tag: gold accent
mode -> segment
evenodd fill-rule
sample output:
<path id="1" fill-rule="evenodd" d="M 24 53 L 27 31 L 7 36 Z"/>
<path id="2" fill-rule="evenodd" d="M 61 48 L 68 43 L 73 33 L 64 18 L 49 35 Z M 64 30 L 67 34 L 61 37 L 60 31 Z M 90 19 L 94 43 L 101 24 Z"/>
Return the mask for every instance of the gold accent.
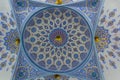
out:
<path id="1" fill-rule="evenodd" d="M 15 44 L 18 45 L 20 44 L 20 39 L 18 39 L 20 38 L 16 39 Z"/>
<path id="2" fill-rule="evenodd" d="M 64 2 L 61 0 L 56 0 L 55 4 L 62 4 Z"/>
<path id="3" fill-rule="evenodd" d="M 56 36 L 55 41 L 62 42 L 62 37 L 60 36 Z"/>
<path id="4" fill-rule="evenodd" d="M 55 79 L 60 80 L 61 76 L 57 74 L 55 74 L 54 77 Z"/>
<path id="5" fill-rule="evenodd" d="M 101 39 L 97 36 L 95 36 L 95 42 L 99 42 L 100 40 Z"/>

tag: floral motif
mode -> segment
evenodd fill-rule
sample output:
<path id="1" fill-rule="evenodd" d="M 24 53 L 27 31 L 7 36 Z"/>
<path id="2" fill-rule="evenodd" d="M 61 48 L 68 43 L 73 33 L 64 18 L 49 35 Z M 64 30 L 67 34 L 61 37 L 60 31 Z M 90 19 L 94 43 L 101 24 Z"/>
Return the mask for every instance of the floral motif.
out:
<path id="1" fill-rule="evenodd" d="M 19 35 L 17 30 L 15 30 L 11 29 L 10 32 L 8 32 L 6 33 L 6 37 L 4 37 L 5 43 L 4 44 L 6 47 L 6 49 L 11 51 L 11 53 L 17 53 L 18 51 L 18 45 L 15 43 L 18 38 L 19 40 Z"/>
<path id="2" fill-rule="evenodd" d="M 29 6 L 28 1 L 24 0 L 13 0 L 15 4 L 14 3 L 15 9 L 15 11 L 18 13 L 24 13 L 27 9 L 28 11 L 28 4 Z"/>
<path id="3" fill-rule="evenodd" d="M 12 15 L 8 13 L 0 13 L 0 22 L 1 20 L 0 26 L 1 24 L 0 31 L 0 53 L 1 51 L 0 58 L 0 71 L 3 70 L 9 71 L 7 70 L 11 69 L 10 70 L 13 68 L 16 58 L 19 46 L 17 46 L 13 43 L 15 43 L 15 39 L 18 38 L 19 34 L 18 36 L 18 33 L 16 29 L 15 22 Z"/>
<path id="4" fill-rule="evenodd" d="M 16 80 L 27 79 L 28 73 L 28 72 L 27 68 L 23 67 L 19 67 L 17 70 L 16 75 Z"/>
<path id="5" fill-rule="evenodd" d="M 87 9 L 91 11 L 92 12 L 97 12 L 98 10 L 99 5 L 100 6 L 99 2 L 101 1 L 99 0 L 86 0 L 86 3 Z"/>
<path id="6" fill-rule="evenodd" d="M 35 62 L 36 62 L 38 66 L 46 69 L 46 70 L 55 71 L 59 71 L 59 72 L 71 70 L 76 67 L 80 65 L 87 57 L 89 55 L 89 51 L 91 47 L 91 33 L 89 29 L 89 25 L 86 23 L 84 18 L 78 14 L 69 9 L 60 7 L 61 8 L 49 8 L 39 12 L 32 17 L 28 22 L 25 28 L 25 30 L 23 34 L 24 47 L 26 51 L 28 56 Z M 37 25 L 36 27 L 34 26 Z M 79 23 L 80 21 L 80 25 Z M 39 47 L 40 45 L 40 49 Z"/>
<path id="7" fill-rule="evenodd" d="M 25 76 L 29 79 L 34 80 L 35 78 L 39 80 L 38 76 L 45 76 L 45 78 L 49 77 L 51 78 L 49 71 L 47 73 L 43 71 L 46 70 L 54 70 L 54 71 L 58 70 L 58 72 L 63 71 L 71 70 L 79 64 L 79 61 L 83 61 L 88 58 L 86 58 L 86 57 L 90 48 L 90 41 L 91 36 L 88 26 L 84 20 L 85 19 L 76 13 L 71 11 L 72 10 L 64 9 L 60 10 L 58 9 L 52 10 L 48 10 L 50 8 L 47 8 L 46 12 L 44 9 L 44 12 L 39 11 L 38 14 L 38 15 L 33 14 L 33 15 L 29 20 L 24 29 L 23 34 L 23 45 L 27 45 L 26 46 L 24 49 L 28 52 L 26 53 L 28 58 L 27 59 L 23 52 L 21 48 L 21 50 L 16 70 L 15 70 L 17 73 L 17 69 L 23 66 L 28 69 L 29 73 L 28 72 L 29 75 Z M 71 74 L 67 73 L 64 73 L 75 77 L 79 77 L 78 80 L 88 79 L 93 80 L 99 80 L 101 77 L 101 75 L 99 71 L 99 67 L 97 63 L 97 61 L 94 50 L 92 50 L 93 52 L 92 58 L 90 58 L 90 60 L 82 69 L 75 71 L 74 70 Z M 85 13 L 91 20 L 94 24 L 97 16 L 97 10 L 99 3 L 98 1 L 97 5 L 91 3 L 97 7 L 93 7 L 93 6 L 86 4 L 84 8 L 82 7 L 86 12 Z M 28 17 L 27 15 L 37 7 L 34 6 L 41 6 L 39 5 L 34 5 L 30 4 L 29 6 L 26 6 L 26 8 L 22 8 L 25 10 L 25 13 L 16 13 L 15 12 L 18 23 L 19 24 L 21 25 L 26 17 Z M 39 69 L 35 66 L 30 64 L 34 64 L 34 62 L 33 61 L 43 68 L 42 70 Z M 20 78 L 15 76 L 17 75 L 15 74 L 14 74 L 14 78 L 12 78 L 16 80 Z M 64 67 L 64 69 L 61 69 L 61 65 L 65 66 Z M 88 7 L 87 9 L 89 10 L 87 12 L 86 7 L 87 6 Z M 19 6 L 23 6 L 21 3 Z M 19 28 L 19 29 L 21 33 L 21 28 Z M 81 52 L 80 54 L 76 54 L 79 52 Z M 21 80 L 24 80 L 24 78 L 21 78 Z M 60 54 L 62 51 L 63 55 Z M 22 71 L 25 73 L 23 74 L 27 73 L 27 72 Z M 77 46 L 75 45 L 81 45 L 79 46 L 75 47 Z M 89 6 L 91 7 L 90 9 L 88 6 Z M 91 1 L 96 1 L 94 0 L 93 0 Z M 79 7 L 78 7 L 76 8 L 81 8 Z M 69 80 L 74 80 L 72 79 L 71 79 Z M 80 21 L 80 26 L 79 24 Z M 66 25 L 69 24 L 71 25 Z M 68 47 L 65 46 L 67 45 Z M 70 47 L 72 46 L 73 48 Z M 87 69 L 90 68 L 92 69 Z M 69 0 L 65 0 L 67 1 Z"/>
<path id="8" fill-rule="evenodd" d="M 98 26 L 97 30 L 96 31 L 96 36 L 100 37 L 99 38 L 99 41 L 97 42 L 96 43 L 97 50 L 99 55 L 102 67 L 103 69 L 107 68 L 105 69 L 109 69 L 108 66 L 110 66 L 114 69 L 117 69 L 116 62 L 115 60 L 119 61 L 119 59 L 117 59 L 117 55 L 119 58 L 119 54 L 120 50 L 119 52 L 120 46 L 117 44 L 119 44 L 118 41 L 120 40 L 119 33 L 120 30 L 118 26 L 119 22 L 119 21 L 116 20 L 115 17 L 118 16 L 117 13 L 117 9 L 110 10 L 106 10 L 106 12 L 103 8 L 103 13 L 101 14 L 101 18 L 99 23 Z"/>
<path id="9" fill-rule="evenodd" d="M 97 73 L 99 73 L 97 68 L 93 67 L 92 68 L 88 68 L 87 71 L 87 73 L 88 79 L 95 80 L 101 80 L 99 78 L 99 74 Z"/>
<path id="10" fill-rule="evenodd" d="M 99 40 L 100 41 L 96 41 L 96 47 L 98 52 L 104 52 L 105 49 L 108 48 L 109 43 L 111 43 L 110 39 L 111 35 L 109 34 L 108 30 L 105 30 L 104 27 L 98 27 L 96 31 L 95 38 L 97 38 L 98 36 Z"/>

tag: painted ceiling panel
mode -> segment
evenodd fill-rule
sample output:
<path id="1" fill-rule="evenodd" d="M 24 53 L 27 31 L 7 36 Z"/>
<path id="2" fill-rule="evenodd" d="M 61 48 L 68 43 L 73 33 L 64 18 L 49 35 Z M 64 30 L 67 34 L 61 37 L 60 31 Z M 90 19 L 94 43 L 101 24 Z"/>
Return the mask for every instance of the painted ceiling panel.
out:
<path id="1" fill-rule="evenodd" d="M 120 68 L 120 13 L 119 7 L 120 0 L 113 1 L 115 0 L 107 0 L 103 1 L 99 0 L 56 0 L 11 0 L 11 1 L 8 0 L 4 1 L 0 1 L 0 59 L 0 80 L 57 80 L 114 80 L 119 80 Z M 56 5 L 56 2 L 59 2 L 57 3 L 62 5 Z M 100 2 L 104 3 L 104 5 Z"/>

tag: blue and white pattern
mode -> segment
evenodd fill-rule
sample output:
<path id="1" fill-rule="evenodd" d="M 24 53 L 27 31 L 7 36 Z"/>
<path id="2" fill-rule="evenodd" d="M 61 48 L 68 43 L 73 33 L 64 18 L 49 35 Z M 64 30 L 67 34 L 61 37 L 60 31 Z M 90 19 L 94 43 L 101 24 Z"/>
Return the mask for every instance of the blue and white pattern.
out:
<path id="1" fill-rule="evenodd" d="M 61 24 L 58 22 L 62 20 L 56 20 L 55 21 L 51 19 L 47 20 L 46 21 L 46 17 L 49 17 L 49 14 L 44 15 L 44 19 L 41 23 L 41 19 L 38 23 L 36 18 L 30 23 L 28 31 L 26 26 L 26 30 L 30 33 L 30 37 L 25 38 L 27 43 L 34 43 L 34 38 L 36 43 L 38 37 L 39 38 L 41 39 L 39 40 L 44 42 L 44 44 L 39 42 L 35 44 L 40 44 L 38 45 L 32 45 L 28 53 L 33 53 L 32 58 L 37 61 L 41 58 L 41 60 L 45 61 L 46 63 L 47 67 L 43 67 L 43 72 L 40 70 L 36 68 L 35 64 L 32 64 L 30 58 L 27 58 L 30 56 L 26 56 L 26 52 L 24 55 L 24 51 L 21 51 L 22 58 L 21 56 L 19 60 L 18 60 L 15 72 L 16 72 L 16 75 L 14 75 L 14 79 L 17 80 L 28 80 L 26 79 L 35 80 L 40 80 L 38 79 L 44 80 L 51 79 L 51 78 L 55 79 L 54 74 L 46 74 L 44 77 L 44 69 L 50 71 L 60 71 L 61 66 L 58 66 L 64 61 L 61 61 L 62 59 L 56 60 L 56 56 L 61 56 L 60 54 L 52 55 L 52 51 L 53 52 L 56 53 L 56 50 L 59 54 L 60 50 L 61 49 L 64 55 L 70 55 L 66 53 L 68 49 L 63 48 L 69 41 L 71 46 L 72 46 L 76 45 L 80 43 L 76 38 L 79 38 L 79 37 L 76 37 L 76 33 L 81 32 L 83 32 L 75 29 L 74 31 L 74 27 L 70 28 L 71 33 L 69 33 L 68 29 L 66 28 L 61 28 L 61 27 L 57 25 L 55 29 L 52 24 L 58 24 L 64 26 L 63 25 L 69 24 L 74 25 L 65 19 L 63 20 L 66 22 L 61 22 Z M 119 40 L 120 40 L 119 33 L 120 29 L 119 28 L 120 23 L 119 18 L 120 20 L 119 4 L 119 0 L 114 1 L 110 0 L 105 0 L 105 3 L 98 26 L 95 26 L 97 21 L 99 10 L 98 8 L 102 5 L 98 3 L 100 3 L 100 0 L 85 0 L 85 4 L 81 5 L 76 3 L 76 7 L 72 9 L 76 9 L 77 11 L 81 11 L 85 13 L 91 22 L 94 26 L 90 28 L 92 28 L 93 33 L 96 32 L 94 36 L 99 38 L 99 42 L 95 42 L 96 44 L 97 51 L 103 72 L 105 79 L 106 80 L 119 80 L 119 76 L 115 74 L 119 74 L 120 68 L 120 51 Z M 13 71 L 12 68 L 14 68 L 14 64 L 17 59 L 16 58 L 18 54 L 17 54 L 19 50 L 19 45 L 16 45 L 15 41 L 19 38 L 19 34 L 16 28 L 16 23 L 11 14 L 11 12 L 7 13 L 8 12 L 1 12 L 0 23 L 1 26 L 0 31 L 0 53 L 1 51 L 0 58 L 0 77 L 2 73 L 4 76 L 4 72 L 9 73 Z M 70 62 L 70 61 L 65 59 L 63 64 L 69 65 L 71 64 L 71 66 L 68 66 L 68 70 L 65 71 L 73 70 L 72 74 L 68 74 L 68 76 L 64 76 L 68 73 L 62 74 L 61 79 L 64 80 L 64 79 L 69 80 L 100 80 L 101 76 L 100 67 L 98 66 L 96 57 L 94 49 L 92 49 L 92 53 L 91 57 L 84 67 L 75 71 L 74 70 L 76 66 L 72 66 L 72 62 L 69 64 L 66 64 Z M 41 7 L 30 2 L 31 1 L 40 1 L 54 4 L 56 0 L 13 0 L 13 2 L 17 2 L 12 6 L 16 6 L 12 9 L 16 12 L 14 12 L 18 26 L 17 26 L 20 33 L 21 35 L 21 31 L 25 27 L 20 25 L 26 21 L 24 20 L 28 17 L 30 13 Z M 50 29 L 45 25 L 41 26 L 44 28 L 39 27 L 41 32 L 37 34 L 38 28 L 34 27 L 37 26 L 41 24 L 47 24 L 51 23 L 52 29 Z M 42 56 L 46 54 L 38 55 L 40 54 L 38 53 L 47 50 L 51 53 L 51 54 L 47 54 L 46 55 L 48 59 L 45 60 L 44 56 Z M 66 4 L 78 1 L 84 1 L 82 0 L 64 0 L 62 4 Z M 47 66 L 52 65 L 52 63 L 56 66 L 57 66 L 57 70 L 51 69 Z M 86 45 L 82 45 L 81 49 L 77 47 L 77 50 L 71 49 L 73 52 L 79 50 L 83 50 L 83 47 L 86 49 Z M 71 52 L 72 56 L 71 58 L 76 60 L 75 56 L 77 58 L 79 54 L 75 55 Z M 71 40 L 69 40 L 70 35 L 69 34 L 73 34 L 75 30 L 76 31 L 73 38 L 72 36 Z M 80 40 L 86 40 L 85 38 L 80 37 L 80 38 Z M 81 36 L 86 36 L 85 34 L 77 34 Z M 52 60 L 53 58 L 49 58 L 49 56 L 52 56 L 56 61 Z M 50 46 L 44 47 L 49 42 Z M 52 45 L 54 50 L 49 50 L 48 47 L 51 49 Z M 2 11 L 6 11 L 10 8 L 3 7 L 7 9 Z M 88 40 L 91 40 L 90 37 L 87 36 L 87 39 Z M 37 52 L 37 59 L 36 56 L 33 54 Z M 44 41 L 47 37 L 47 41 L 45 43 Z M 21 61 L 20 65 L 18 67 L 19 61 Z M 70 6 L 69 4 L 68 7 L 73 7 L 74 5 Z M 75 43 L 70 42 L 72 39 Z M 88 50 L 85 56 L 89 55 L 88 54 Z M 82 59 L 77 62 L 82 61 L 85 62 Z M 72 76 L 76 78 L 74 78 L 70 77 L 70 79 L 69 76 Z M 50 7 L 45 5 L 44 5 L 44 7 Z M 24 63 L 20 60 L 23 59 Z M 87 58 L 82 57 L 86 60 Z M 41 37 L 42 36 L 40 34 L 45 35 Z M 41 45 L 43 47 L 38 47 Z M 52 62 L 51 61 L 55 61 L 54 62 L 50 63 Z M 4 79 L 7 80 L 8 78 Z M 34 24 L 34 26 L 30 26 L 33 25 Z M 31 36 L 32 34 L 33 38 Z M 107 3 L 109 2 L 110 4 Z M 29 35 L 28 33 L 27 36 Z"/>
<path id="2" fill-rule="evenodd" d="M 1 51 L 0 58 L 0 71 L 4 69 L 8 70 L 9 68 L 13 67 L 14 61 L 15 63 L 16 53 L 18 52 L 19 46 L 15 44 L 15 40 L 19 38 L 19 37 L 18 33 L 16 29 L 15 22 L 12 17 L 11 14 L 7 13 L 0 13 L 0 19 L 1 23 L 0 26 L 1 24 L 0 31 L 0 53 Z"/>
<path id="3" fill-rule="evenodd" d="M 90 29 L 91 28 L 93 28 L 88 19 L 95 24 L 96 24 L 99 10 L 98 11 L 95 7 L 101 8 L 100 7 L 101 2 L 100 1 L 96 2 L 96 5 L 92 6 L 89 10 L 89 5 L 90 7 L 92 2 L 93 3 L 96 1 L 90 2 L 92 1 L 84 1 L 83 6 L 79 7 L 79 6 L 81 2 L 79 2 L 79 3 L 76 8 L 77 8 L 78 12 L 76 10 L 66 7 L 62 6 L 58 7 L 51 7 L 47 6 L 44 4 L 40 3 L 38 4 L 34 2 L 32 3 L 29 1 L 24 2 L 24 0 L 20 2 L 20 1 L 13 0 L 12 4 L 17 22 L 19 26 L 18 28 L 22 37 L 21 39 L 22 41 L 21 51 L 19 55 L 20 56 L 18 61 L 16 67 L 13 79 L 15 80 L 28 79 L 32 79 L 33 77 L 37 78 L 38 76 L 38 71 L 41 77 L 45 75 L 47 76 L 51 75 L 51 72 L 55 74 L 56 72 L 58 73 L 62 73 L 65 75 L 76 77 L 81 80 L 82 79 L 87 79 L 98 80 L 102 79 L 100 71 L 100 67 L 97 63 L 97 60 L 94 49 L 92 49 L 93 40 L 92 33 Z M 50 8 L 44 8 L 34 13 L 31 16 L 27 16 L 33 11 L 39 8 L 40 8 L 41 5 Z M 30 71 L 29 67 L 31 67 L 31 68 L 34 72 L 27 72 Z M 28 64 L 26 67 L 21 67 L 27 65 L 22 62 L 26 62 Z M 79 13 L 79 11 L 81 11 L 85 12 L 85 14 Z M 22 58 L 24 61 L 20 62 Z M 70 6 L 75 6 L 75 4 L 74 4 Z M 30 75 L 28 74 L 33 74 L 34 73 L 34 75 Z M 18 5 L 15 7 L 16 3 Z M 28 19 L 25 21 L 26 17 Z M 84 15 L 87 14 L 87 17 Z M 90 15 L 88 14 L 90 11 Z M 23 68 L 23 72 L 21 69 Z M 23 24 L 24 22 L 24 25 L 20 25 Z"/>
<path id="4" fill-rule="evenodd" d="M 4 42 L 5 40 L 4 44 L 6 47 L 6 49 L 11 51 L 11 53 L 17 53 L 19 48 L 18 49 L 18 45 L 15 43 L 18 38 L 19 40 L 19 35 L 17 30 L 15 29 L 16 30 L 12 29 L 11 28 L 10 32 L 8 32 L 6 33 L 6 37 L 4 37 Z"/>
<path id="5" fill-rule="evenodd" d="M 99 2 L 100 4 L 100 0 L 86 0 L 86 4 L 88 11 L 95 12 L 99 11 L 98 10 L 99 5 L 100 6 Z"/>
<path id="6" fill-rule="evenodd" d="M 53 43 L 53 46 L 57 47 L 61 47 L 65 45 L 67 43 L 68 39 L 68 35 L 66 31 L 61 28 L 60 29 L 59 27 L 51 31 L 51 33 L 49 35 L 49 41 L 52 45 Z"/>
<path id="7" fill-rule="evenodd" d="M 0 14 L 0 77 L 5 76 L 3 75 L 10 74 L 5 78 L 3 79 L 8 80 L 12 75 L 16 60 L 18 54 L 17 54 L 19 49 L 19 45 L 18 45 L 15 43 L 17 38 L 18 39 L 19 39 L 19 35 L 16 28 L 16 24 L 14 20 L 13 15 L 10 14 L 12 13 L 2 12 Z"/>
<path id="8" fill-rule="evenodd" d="M 106 0 L 104 6 L 103 10 L 101 14 L 97 30 L 96 33 L 100 36 L 98 36 L 100 39 L 100 40 L 97 44 L 96 42 L 96 46 L 101 44 L 102 41 L 104 42 L 103 46 L 101 47 L 97 47 L 98 53 L 98 54 L 102 68 L 103 68 L 103 72 L 105 79 L 106 80 L 119 80 L 119 75 L 116 74 L 120 74 L 119 70 L 120 72 L 120 36 L 119 38 L 120 32 L 120 12 L 119 7 L 120 7 L 119 5 L 120 1 L 118 0 L 117 0 L 114 2 L 113 0 L 107 0 Z M 104 31 L 107 34 L 101 34 L 103 33 L 99 32 L 99 27 L 101 30 L 101 28 L 103 29 L 102 32 Z M 104 41 L 102 40 L 101 39 L 103 39 L 104 37 Z M 108 1 L 109 1 L 109 5 L 108 2 Z M 99 50 L 101 49 L 102 51 Z"/>
<path id="9" fill-rule="evenodd" d="M 119 32 L 119 26 L 118 28 L 119 24 L 119 21 L 117 21 L 113 18 L 116 16 L 120 16 L 118 15 L 117 14 L 117 9 L 114 9 L 110 11 L 108 9 L 107 12 L 108 15 L 104 14 L 106 13 L 104 9 L 102 12 L 105 12 L 101 14 L 101 18 L 99 24 L 99 25 L 96 31 L 96 36 L 98 36 L 100 40 L 99 42 L 96 42 L 96 46 L 99 54 L 100 54 L 100 58 L 103 64 L 106 64 L 107 60 L 106 62 L 106 59 L 108 56 L 112 58 L 117 58 L 115 57 L 119 56 L 119 46 L 117 42 L 119 41 L 119 36 L 118 38 Z M 108 63 L 111 67 L 116 68 L 117 68 L 115 63 L 112 59 L 108 61 Z M 107 66 L 103 66 L 107 69 L 109 68 Z M 116 52 L 116 54 L 113 53 Z M 117 59 L 118 61 L 120 60 L 118 59 Z M 102 54 L 105 53 L 107 54 Z"/>
<path id="10" fill-rule="evenodd" d="M 97 41 L 96 44 L 97 52 L 104 52 L 105 49 L 108 48 L 108 44 L 112 43 L 111 42 L 110 38 L 111 36 L 108 31 L 107 28 L 105 31 L 104 27 L 101 26 L 100 28 L 99 25 L 96 31 L 95 36 L 96 37 L 100 38 L 99 39 L 98 43 Z"/>
<path id="11" fill-rule="evenodd" d="M 20 57 L 18 59 L 19 63 L 18 61 L 17 65 L 13 78 L 13 80 L 22 80 L 20 79 L 24 80 L 29 79 L 33 79 L 33 80 L 38 78 L 39 79 L 38 77 L 44 77 L 45 79 L 45 80 L 50 78 L 53 77 L 53 76 L 55 73 L 52 75 L 52 74 L 48 72 L 46 73 L 38 69 L 31 64 L 24 55 L 25 54 L 20 54 Z M 73 71 L 70 75 L 69 73 L 70 76 L 70 77 L 74 76 L 72 77 L 78 78 L 78 80 L 84 80 L 82 79 L 91 80 L 101 80 L 100 74 L 99 72 L 99 68 L 96 61 L 97 59 L 96 60 L 95 55 L 92 55 L 91 59 L 90 60 L 86 66 L 84 68 L 77 71 Z M 69 76 L 67 77 L 68 76 L 64 76 L 65 74 L 63 75 L 62 73 L 61 80 L 63 76 L 64 78 L 65 77 L 68 78 Z M 21 50 L 20 53 L 23 53 L 23 50 Z M 70 80 L 74 79 L 72 78 L 68 79 Z M 94 49 L 92 53 L 94 54 Z M 54 80 L 54 78 L 52 79 Z M 24 70 L 21 70 L 22 69 Z"/>
<path id="12" fill-rule="evenodd" d="M 92 34 L 89 29 L 91 29 L 88 27 L 90 27 L 84 18 L 76 12 L 76 13 L 71 9 L 64 7 L 54 7 L 56 8 L 50 7 L 52 8 L 45 9 L 41 11 L 41 10 L 36 13 L 31 17 L 30 18 L 25 25 L 24 31 L 22 35 L 23 35 L 23 46 L 25 49 L 25 51 L 32 61 L 36 62 L 34 63 L 36 64 L 43 69 L 45 69 L 51 71 L 63 72 L 71 70 L 79 66 L 84 63 L 84 60 L 90 55 L 90 51 L 92 42 L 92 38 L 91 36 Z M 61 39 L 57 41 L 57 37 Z"/>

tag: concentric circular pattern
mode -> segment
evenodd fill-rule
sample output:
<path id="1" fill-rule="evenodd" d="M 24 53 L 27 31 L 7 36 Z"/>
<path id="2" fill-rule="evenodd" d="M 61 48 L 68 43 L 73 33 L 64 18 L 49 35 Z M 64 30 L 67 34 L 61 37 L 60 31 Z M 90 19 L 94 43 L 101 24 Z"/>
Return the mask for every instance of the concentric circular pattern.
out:
<path id="1" fill-rule="evenodd" d="M 102 52 L 106 49 L 104 48 L 108 48 L 109 43 L 111 42 L 110 39 L 111 35 L 109 34 L 107 29 L 105 29 L 102 27 L 98 27 L 96 31 L 95 36 L 99 38 L 99 41 L 96 41 L 96 47 L 98 52 Z"/>
<path id="2" fill-rule="evenodd" d="M 101 1 L 99 0 L 87 0 L 86 3 L 87 9 L 93 12 L 97 12 L 98 10 L 99 5 L 100 6 L 99 2 Z"/>
<path id="3" fill-rule="evenodd" d="M 17 30 L 15 29 L 16 30 L 11 29 L 10 32 L 7 32 L 5 38 L 4 36 L 5 43 L 4 44 L 6 47 L 6 49 L 11 51 L 11 53 L 17 53 L 19 48 L 18 49 L 19 45 L 16 44 L 16 40 L 19 39 L 19 35 Z"/>
<path id="4" fill-rule="evenodd" d="M 87 71 L 87 75 L 88 79 L 93 80 L 100 80 L 99 76 L 100 78 L 98 70 L 95 66 L 94 68 L 88 68 Z"/>
<path id="5" fill-rule="evenodd" d="M 26 22 L 24 30 L 22 36 L 23 36 L 22 39 L 23 46 L 26 53 L 26 54 L 33 63 L 44 70 L 54 72 L 64 72 L 73 70 L 82 65 L 84 64 L 82 63 L 86 63 L 86 61 L 90 55 L 91 45 L 91 34 L 89 26 L 87 22 L 83 16 L 78 13 L 79 12 L 73 10 L 66 7 L 49 7 L 51 8 L 46 8 L 39 11 L 32 15 L 28 21 Z"/>
<path id="6" fill-rule="evenodd" d="M 64 45 L 67 41 L 68 37 L 66 32 L 62 29 L 58 29 L 60 28 L 53 30 L 50 35 L 49 38 L 50 41 L 54 46 L 59 47 L 64 46 Z"/>
<path id="7" fill-rule="evenodd" d="M 27 79 L 28 75 L 28 71 L 27 68 L 23 67 L 19 67 L 17 70 L 16 74 L 16 78 L 15 79 L 19 80 L 23 79 Z"/>
<path id="8" fill-rule="evenodd" d="M 15 11 L 18 13 L 25 13 L 26 11 L 24 10 L 28 10 L 28 6 L 29 4 L 27 3 L 30 3 L 26 0 L 14 0 L 12 1 L 16 4 L 14 4 L 15 8 Z"/>

